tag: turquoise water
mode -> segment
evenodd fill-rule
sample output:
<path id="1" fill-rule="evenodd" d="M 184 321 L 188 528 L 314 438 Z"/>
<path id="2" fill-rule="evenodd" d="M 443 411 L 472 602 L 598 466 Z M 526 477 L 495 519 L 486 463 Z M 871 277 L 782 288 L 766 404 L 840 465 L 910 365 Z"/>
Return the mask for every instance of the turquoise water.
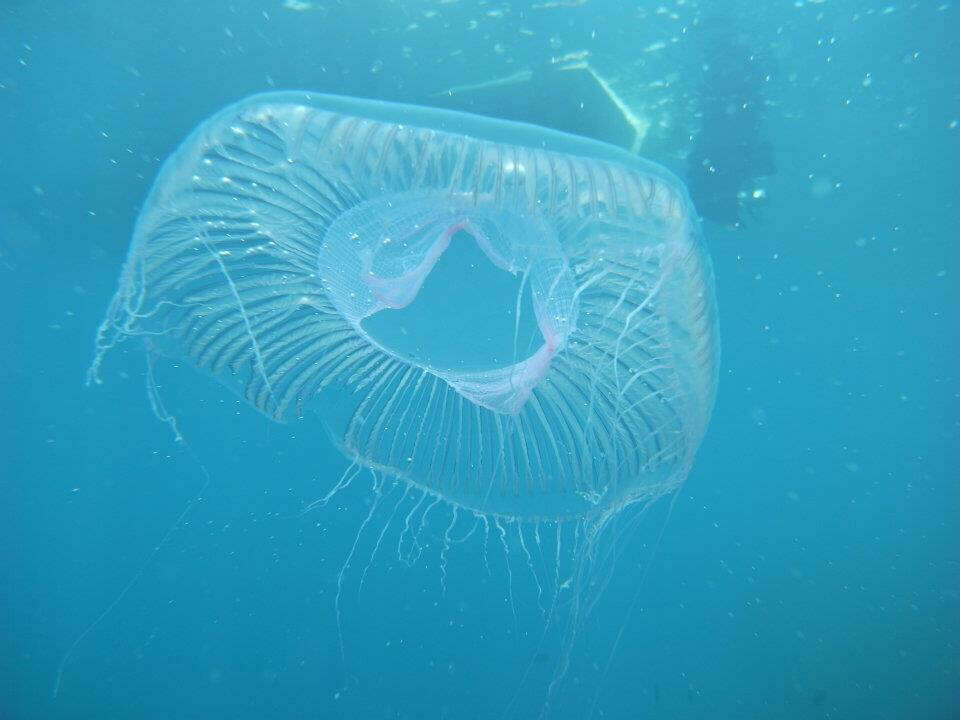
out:
<path id="1" fill-rule="evenodd" d="M 617 567 L 597 606 L 581 625 L 550 717 L 753 718 L 950 717 L 958 702 L 958 402 L 957 166 L 960 113 L 956 7 L 943 4 L 776 3 L 765 8 L 687 2 L 651 6 L 590 0 L 584 4 L 365 3 L 361 10 L 336 5 L 88 3 L 84 8 L 21 2 L 0 9 L 0 324 L 4 329 L 0 479 L 1 717 L 214 717 L 471 718 L 536 717 L 564 648 L 556 628 L 545 633 L 533 577 L 520 557 L 507 566 L 495 532 L 485 548 L 481 531 L 442 554 L 445 524 L 405 534 L 402 510 L 359 584 L 381 525 L 361 536 L 362 551 L 344 574 L 341 652 L 334 609 L 338 575 L 373 500 L 368 480 L 358 481 L 324 507 L 302 511 L 333 488 L 347 465 L 315 419 L 275 425 L 188 367 L 159 360 L 154 370 L 164 408 L 176 418 L 184 444 L 150 410 L 142 353 L 131 344 L 104 363 L 102 387 L 84 388 L 96 328 L 112 293 L 139 208 L 162 161 L 203 118 L 244 95 L 273 88 L 294 88 L 420 103 L 446 88 L 482 82 L 586 50 L 591 66 L 652 125 L 642 153 L 683 175 L 708 102 L 720 102 L 703 88 L 701 64 L 722 61 L 716 47 L 750 48 L 763 68 L 744 137 L 761 136 L 771 146 L 777 173 L 759 160 L 744 167 L 740 227 L 707 219 L 704 229 L 716 272 L 723 353 L 717 406 L 693 470 L 674 500 L 661 500 L 623 540 Z M 531 108 L 503 107 L 502 116 L 528 115 Z"/>

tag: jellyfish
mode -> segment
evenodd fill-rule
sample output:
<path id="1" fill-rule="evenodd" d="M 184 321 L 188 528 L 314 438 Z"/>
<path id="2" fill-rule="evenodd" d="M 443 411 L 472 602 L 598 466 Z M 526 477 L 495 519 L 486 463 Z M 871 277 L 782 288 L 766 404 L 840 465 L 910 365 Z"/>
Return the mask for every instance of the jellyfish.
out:
<path id="1" fill-rule="evenodd" d="M 137 220 L 116 293 L 99 330 L 89 379 L 98 383 L 105 354 L 122 342 L 139 341 L 149 358 L 170 357 L 215 378 L 273 421 L 318 418 L 354 470 L 333 487 L 335 492 L 363 469 L 421 499 L 420 508 L 446 509 L 454 524 L 464 517 L 526 556 L 550 532 L 557 557 L 567 531 L 575 557 L 566 580 L 558 573 L 553 592 L 578 585 L 602 563 L 601 538 L 616 518 L 676 490 L 688 475 L 711 414 L 718 376 L 719 340 L 712 268 L 686 188 L 670 172 L 613 146 L 539 127 L 438 109 L 302 92 L 258 94 L 227 107 L 198 126 L 162 167 Z M 569 605 L 573 625 L 590 600 L 583 594 Z"/>

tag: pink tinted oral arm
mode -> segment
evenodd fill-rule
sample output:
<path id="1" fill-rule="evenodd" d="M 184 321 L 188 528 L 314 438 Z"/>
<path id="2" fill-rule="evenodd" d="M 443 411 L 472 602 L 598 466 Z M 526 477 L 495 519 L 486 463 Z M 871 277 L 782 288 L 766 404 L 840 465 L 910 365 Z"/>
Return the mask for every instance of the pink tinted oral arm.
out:
<path id="1" fill-rule="evenodd" d="M 362 280 L 371 290 L 378 302 L 385 307 L 395 309 L 406 307 L 415 299 L 428 275 L 444 252 L 448 249 L 451 239 L 455 233 L 464 228 L 465 223 L 461 222 L 448 227 L 440 233 L 416 266 L 398 276 L 390 277 L 380 277 L 374 274 L 372 267 L 372 254 L 365 257 L 362 263 Z"/>

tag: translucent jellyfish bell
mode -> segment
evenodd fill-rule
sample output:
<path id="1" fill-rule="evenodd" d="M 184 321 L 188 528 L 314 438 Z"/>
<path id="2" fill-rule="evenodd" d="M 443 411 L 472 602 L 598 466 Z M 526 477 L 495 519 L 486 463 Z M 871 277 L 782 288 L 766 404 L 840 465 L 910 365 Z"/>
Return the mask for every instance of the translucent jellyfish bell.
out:
<path id="1" fill-rule="evenodd" d="M 711 413 L 717 379 L 719 345 L 712 274 L 695 213 L 682 184 L 665 170 L 611 146 L 535 127 L 439 110 L 305 93 L 273 93 L 246 98 L 202 123 L 165 164 L 142 210 L 116 295 L 98 334 L 94 378 L 106 351 L 131 336 L 144 339 L 149 351 L 188 361 L 236 390 L 254 407 L 277 421 L 306 406 L 320 414 L 347 458 L 476 514 L 521 521 L 603 518 L 632 503 L 650 501 L 678 486 L 686 477 Z M 446 282 L 449 287 L 471 282 L 476 306 L 503 304 L 501 335 L 478 331 L 469 307 L 448 316 L 445 299 L 422 305 L 432 278 L 455 252 L 472 252 L 474 259 Z M 396 330 L 407 326 L 422 328 L 415 343 Z M 492 290 L 500 276 L 511 286 L 505 296 Z"/>

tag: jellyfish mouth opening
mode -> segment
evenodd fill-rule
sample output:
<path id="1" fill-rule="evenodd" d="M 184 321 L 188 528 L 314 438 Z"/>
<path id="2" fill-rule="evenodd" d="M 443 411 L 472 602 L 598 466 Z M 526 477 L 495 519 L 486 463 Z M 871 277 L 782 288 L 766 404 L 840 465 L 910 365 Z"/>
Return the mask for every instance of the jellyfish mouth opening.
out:
<path id="1" fill-rule="evenodd" d="M 446 228 L 415 270 L 398 277 L 380 277 L 368 269 L 364 279 L 378 300 L 376 309 L 360 320 L 359 329 L 368 339 L 393 356 L 433 372 L 474 403 L 502 413 L 513 414 L 520 410 L 533 388 L 543 377 L 564 339 L 542 315 L 541 301 L 529 283 L 531 264 L 519 269 L 511 266 L 512 260 L 499 256 L 496 248 L 489 246 L 481 232 L 465 228 L 464 222 Z"/>
<path id="2" fill-rule="evenodd" d="M 571 271 L 548 224 L 537 216 L 488 207 L 478 208 L 464 198 L 448 197 L 442 203 L 414 195 L 371 200 L 347 210 L 327 231 L 318 256 L 321 282 L 335 308 L 363 339 L 391 357 L 434 374 L 471 403 L 502 414 L 517 414 L 550 368 L 553 358 L 563 350 L 576 323 L 577 307 Z"/>
<path id="3" fill-rule="evenodd" d="M 483 253 L 473 238 L 464 230 L 454 234 L 446 251 L 440 256 L 411 302 L 403 307 L 385 307 L 363 319 L 360 325 L 367 335 L 388 351 L 415 364 L 446 374 L 486 372 L 515 365 L 531 356 L 545 341 L 532 310 L 529 288 L 522 273 L 511 273 L 495 266 Z"/>

